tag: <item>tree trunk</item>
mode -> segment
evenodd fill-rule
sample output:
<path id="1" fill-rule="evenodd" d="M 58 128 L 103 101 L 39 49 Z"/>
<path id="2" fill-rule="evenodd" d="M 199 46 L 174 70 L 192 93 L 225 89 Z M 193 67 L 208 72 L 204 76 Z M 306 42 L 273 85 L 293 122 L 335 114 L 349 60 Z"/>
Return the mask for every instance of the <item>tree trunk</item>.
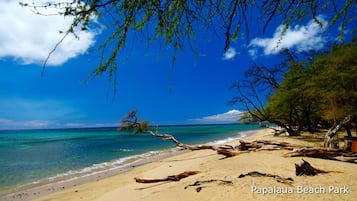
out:
<path id="1" fill-rule="evenodd" d="M 339 148 L 338 143 L 337 132 L 344 126 L 350 127 L 348 126 L 351 124 L 353 117 L 352 119 L 352 115 L 347 115 L 344 120 L 339 123 L 336 127 L 333 127 L 326 133 L 324 142 L 324 146 L 325 148 L 334 149 Z"/>
<path id="2" fill-rule="evenodd" d="M 239 154 L 237 151 L 235 151 L 233 147 L 229 145 L 216 146 L 212 145 L 188 145 L 183 143 L 179 141 L 173 136 L 169 134 L 163 134 L 155 133 L 151 131 L 148 131 L 148 133 L 154 137 L 158 137 L 163 139 L 164 140 L 169 140 L 175 143 L 176 146 L 181 148 L 185 150 L 191 150 L 191 151 L 208 149 L 219 152 L 217 153 L 223 155 L 229 157 L 235 156 Z"/>

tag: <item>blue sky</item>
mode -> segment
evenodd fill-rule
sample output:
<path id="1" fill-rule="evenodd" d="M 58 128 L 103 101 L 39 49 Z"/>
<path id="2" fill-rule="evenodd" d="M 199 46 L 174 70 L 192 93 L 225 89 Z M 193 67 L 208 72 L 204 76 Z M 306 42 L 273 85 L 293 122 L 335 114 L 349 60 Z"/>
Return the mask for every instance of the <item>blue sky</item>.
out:
<path id="1" fill-rule="evenodd" d="M 99 61 L 97 55 L 88 53 L 108 34 L 103 30 L 90 30 L 78 33 L 79 40 L 70 35 L 57 49 L 48 62 L 44 76 L 41 75 L 43 61 L 61 37 L 59 30 L 66 30 L 71 19 L 58 16 L 47 17 L 35 15 L 27 8 L 20 7 L 17 1 L 0 0 L 0 129 L 78 127 L 107 126 L 117 126 L 120 119 L 131 109 L 137 109 L 139 116 L 157 124 L 232 123 L 237 119 L 243 109 L 240 105 L 229 106 L 225 105 L 236 94 L 228 87 L 235 81 L 243 78 L 243 73 L 253 62 L 274 64 L 280 60 L 276 54 L 280 48 L 290 48 L 300 50 L 323 49 L 329 41 L 336 40 L 337 34 L 325 32 L 329 28 L 324 15 L 319 16 L 325 27 L 320 27 L 311 20 L 289 28 L 278 47 L 277 42 L 280 38 L 281 25 L 279 21 L 272 22 L 267 32 L 263 35 L 251 31 L 250 38 L 233 42 L 227 52 L 223 52 L 224 41 L 210 32 L 201 33 L 204 37 L 198 37 L 197 44 L 200 56 L 195 55 L 187 48 L 182 52 L 178 52 L 175 67 L 171 68 L 172 50 L 168 47 L 157 48 L 158 44 L 153 44 L 148 50 L 144 41 L 137 41 L 122 51 L 119 60 L 117 91 L 114 98 L 106 75 L 84 82 Z"/>

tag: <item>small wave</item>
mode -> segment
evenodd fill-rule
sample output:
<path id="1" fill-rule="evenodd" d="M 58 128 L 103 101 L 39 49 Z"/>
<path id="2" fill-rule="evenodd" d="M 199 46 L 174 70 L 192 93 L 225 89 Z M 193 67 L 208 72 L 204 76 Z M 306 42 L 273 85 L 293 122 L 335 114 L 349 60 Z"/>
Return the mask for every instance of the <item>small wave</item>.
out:
<path id="1" fill-rule="evenodd" d="M 241 138 L 241 136 L 236 136 L 238 137 L 230 137 L 225 139 L 219 140 L 214 141 L 207 144 L 218 145 L 222 145 L 227 143 L 230 142 L 237 140 Z"/>
<path id="2" fill-rule="evenodd" d="M 132 149 L 113 149 L 112 152 L 131 152 L 135 150 Z"/>
<path id="3" fill-rule="evenodd" d="M 240 136 L 241 134 L 240 138 L 246 137 L 252 135 L 256 133 L 260 130 L 262 130 L 260 127 L 259 129 L 244 131 L 240 132 Z"/>
<path id="4" fill-rule="evenodd" d="M 58 174 L 57 175 L 38 181 L 34 181 L 38 184 L 39 183 L 45 183 L 57 181 L 61 183 L 70 181 L 78 179 L 78 178 L 90 176 L 110 171 L 122 168 L 129 167 L 134 163 L 139 161 L 145 158 L 147 158 L 163 152 L 164 151 L 151 151 L 146 153 L 122 158 L 115 160 L 112 161 L 95 164 L 91 166 L 87 167 L 77 170 L 71 170 L 64 173 Z M 127 151 L 131 151 L 129 150 L 124 150 Z"/>
<path id="5" fill-rule="evenodd" d="M 234 141 L 238 140 L 251 135 L 255 134 L 258 130 L 250 130 L 246 131 L 241 131 L 237 133 L 237 136 L 233 137 L 229 137 L 227 138 L 214 141 L 207 143 L 208 144 L 217 145 L 215 146 L 221 145 Z"/>

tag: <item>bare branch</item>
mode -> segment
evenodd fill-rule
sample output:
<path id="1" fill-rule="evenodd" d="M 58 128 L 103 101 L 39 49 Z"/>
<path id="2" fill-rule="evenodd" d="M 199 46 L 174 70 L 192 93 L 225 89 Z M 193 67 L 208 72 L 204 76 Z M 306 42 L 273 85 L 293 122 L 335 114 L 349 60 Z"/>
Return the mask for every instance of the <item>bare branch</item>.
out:
<path id="1" fill-rule="evenodd" d="M 43 64 L 42 70 L 41 72 L 41 76 L 45 75 L 44 74 L 45 69 L 47 65 L 47 63 L 51 56 L 56 50 L 58 47 L 71 32 L 69 31 L 67 31 L 64 36 L 60 39 L 60 41 L 56 43 L 55 47 L 50 51 L 45 60 Z"/>

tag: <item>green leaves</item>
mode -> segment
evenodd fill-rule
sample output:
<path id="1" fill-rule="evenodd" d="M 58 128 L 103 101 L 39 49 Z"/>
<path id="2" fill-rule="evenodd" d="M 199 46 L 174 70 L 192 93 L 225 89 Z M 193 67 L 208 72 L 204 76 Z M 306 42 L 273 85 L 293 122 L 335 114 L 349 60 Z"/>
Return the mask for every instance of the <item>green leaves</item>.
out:
<path id="1" fill-rule="evenodd" d="M 342 119 L 349 114 L 357 115 L 357 45 L 356 41 L 349 44 L 338 45 L 332 48 L 330 53 L 326 54 L 315 55 L 316 59 L 310 62 L 294 62 L 290 64 L 289 69 L 285 74 L 279 87 L 269 99 L 266 109 L 267 114 L 271 120 L 275 120 L 287 124 L 294 126 L 302 127 L 325 120 L 330 121 L 335 117 L 338 119 Z"/>
<path id="2" fill-rule="evenodd" d="M 148 131 L 149 127 L 149 123 L 146 121 L 139 121 L 136 114 L 138 112 L 135 110 L 131 110 L 120 122 L 120 126 L 118 130 L 121 131 L 133 131 L 133 135 L 134 134 L 146 133 Z"/>

